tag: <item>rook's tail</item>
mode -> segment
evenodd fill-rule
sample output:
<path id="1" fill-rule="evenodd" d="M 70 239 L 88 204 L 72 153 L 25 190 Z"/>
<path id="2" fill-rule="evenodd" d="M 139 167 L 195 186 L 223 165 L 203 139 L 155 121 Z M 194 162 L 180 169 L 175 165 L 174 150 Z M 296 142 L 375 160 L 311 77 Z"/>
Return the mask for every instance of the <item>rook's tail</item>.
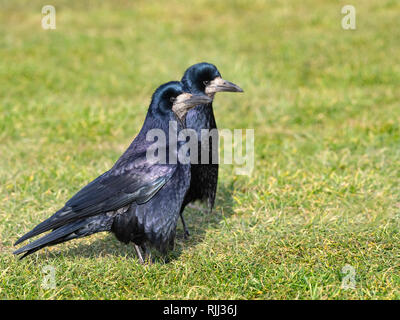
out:
<path id="1" fill-rule="evenodd" d="M 17 255 L 20 254 L 25 253 L 21 258 L 21 259 L 47 246 L 50 246 L 64 242 L 74 239 L 83 237 L 99 232 L 106 231 L 110 231 L 113 220 L 113 217 L 107 216 L 105 213 L 104 215 L 91 217 L 73 222 L 57 228 L 50 233 L 28 244 L 21 248 L 13 252 Z"/>

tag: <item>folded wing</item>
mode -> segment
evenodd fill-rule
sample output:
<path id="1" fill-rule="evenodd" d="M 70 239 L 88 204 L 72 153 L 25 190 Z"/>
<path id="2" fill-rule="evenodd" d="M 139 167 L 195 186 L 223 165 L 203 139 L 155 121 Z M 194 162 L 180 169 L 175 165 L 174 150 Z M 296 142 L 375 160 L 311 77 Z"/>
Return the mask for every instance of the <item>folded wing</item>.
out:
<path id="1" fill-rule="evenodd" d="M 138 204 L 146 203 L 156 194 L 171 177 L 176 169 L 176 165 L 166 164 L 153 164 L 148 162 L 145 157 L 140 157 L 121 166 L 116 165 L 110 170 L 100 176 L 83 188 L 68 201 L 63 208 L 58 211 L 52 216 L 38 225 L 32 230 L 20 238 L 15 244 L 18 244 L 32 237 L 52 229 L 58 228 L 68 223 L 76 221 L 80 219 L 96 215 L 102 213 L 115 211 L 134 202 Z"/>

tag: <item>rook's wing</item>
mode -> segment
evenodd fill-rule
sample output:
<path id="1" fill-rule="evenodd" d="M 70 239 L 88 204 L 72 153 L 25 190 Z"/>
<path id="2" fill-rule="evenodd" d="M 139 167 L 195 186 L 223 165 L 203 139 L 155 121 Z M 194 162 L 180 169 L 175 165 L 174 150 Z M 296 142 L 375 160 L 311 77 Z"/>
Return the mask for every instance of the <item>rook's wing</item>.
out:
<path id="1" fill-rule="evenodd" d="M 150 164 L 144 156 L 121 167 L 114 166 L 113 168 L 97 178 L 83 188 L 68 201 L 62 209 L 58 211 L 52 216 L 38 225 L 32 230 L 20 238 L 15 244 L 21 243 L 27 239 L 49 230 L 58 228 L 67 223 L 86 217 L 95 215 L 104 212 L 117 210 L 133 202 L 140 204 L 146 202 L 152 198 L 172 176 L 176 169 L 176 165 L 164 164 Z"/>

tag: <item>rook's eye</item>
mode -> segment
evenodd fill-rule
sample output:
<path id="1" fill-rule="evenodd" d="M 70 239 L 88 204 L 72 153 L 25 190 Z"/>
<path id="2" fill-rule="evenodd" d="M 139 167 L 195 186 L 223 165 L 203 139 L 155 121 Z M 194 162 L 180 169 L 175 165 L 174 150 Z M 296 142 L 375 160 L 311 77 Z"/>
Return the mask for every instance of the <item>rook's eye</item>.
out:
<path id="1" fill-rule="evenodd" d="M 171 103 L 174 103 L 176 101 L 176 97 L 171 97 L 170 100 Z"/>
<path id="2" fill-rule="evenodd" d="M 209 81 L 203 81 L 203 84 L 206 86 L 211 82 Z"/>

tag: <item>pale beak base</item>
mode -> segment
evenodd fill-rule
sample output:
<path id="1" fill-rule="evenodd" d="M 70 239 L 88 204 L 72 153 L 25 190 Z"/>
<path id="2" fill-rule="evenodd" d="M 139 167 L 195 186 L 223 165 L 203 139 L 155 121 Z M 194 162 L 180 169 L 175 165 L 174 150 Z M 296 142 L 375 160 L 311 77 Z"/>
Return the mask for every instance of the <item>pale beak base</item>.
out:
<path id="1" fill-rule="evenodd" d="M 212 99 L 206 95 L 196 95 L 188 93 L 181 93 L 175 100 L 172 107 L 173 112 L 178 116 L 178 118 L 182 120 L 185 116 L 188 111 L 198 105 L 204 104 L 208 104 L 212 102 Z"/>
<path id="2" fill-rule="evenodd" d="M 239 86 L 220 77 L 217 77 L 213 80 L 206 86 L 205 93 L 209 95 L 213 94 L 217 92 L 243 92 L 243 91 Z"/>

